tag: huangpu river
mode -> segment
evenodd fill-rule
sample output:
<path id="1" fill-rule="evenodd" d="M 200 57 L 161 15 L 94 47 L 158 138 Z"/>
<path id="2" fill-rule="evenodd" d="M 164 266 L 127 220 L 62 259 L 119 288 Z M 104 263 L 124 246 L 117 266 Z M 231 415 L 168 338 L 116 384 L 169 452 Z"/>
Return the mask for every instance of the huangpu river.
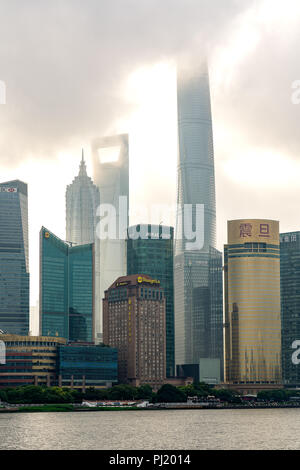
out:
<path id="1" fill-rule="evenodd" d="M 136 411 L 45 413 L 0 413 L 0 450 L 6 450 L 108 450 L 203 450 L 232 449 L 236 450 L 281 449 L 300 449 L 300 408 L 295 409 L 231 410 L 182 410 Z"/>

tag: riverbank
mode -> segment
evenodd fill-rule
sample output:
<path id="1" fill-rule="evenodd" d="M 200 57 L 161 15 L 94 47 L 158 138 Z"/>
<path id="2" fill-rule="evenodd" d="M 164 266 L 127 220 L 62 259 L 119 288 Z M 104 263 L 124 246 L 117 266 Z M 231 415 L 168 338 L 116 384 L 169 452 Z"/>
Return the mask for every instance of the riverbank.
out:
<path id="1" fill-rule="evenodd" d="M 300 403 L 258 403 L 236 404 L 200 405 L 195 404 L 191 405 L 185 404 L 170 404 L 161 404 L 148 407 L 139 407 L 135 406 L 129 407 L 124 406 L 122 407 L 88 407 L 69 404 L 56 404 L 36 405 L 32 406 L 28 405 L 13 406 L 0 408 L 0 413 L 18 413 L 57 412 L 89 412 L 112 411 L 142 411 L 161 410 L 165 411 L 170 410 L 231 410 L 236 409 L 240 410 L 247 409 L 279 409 L 300 408 Z"/>

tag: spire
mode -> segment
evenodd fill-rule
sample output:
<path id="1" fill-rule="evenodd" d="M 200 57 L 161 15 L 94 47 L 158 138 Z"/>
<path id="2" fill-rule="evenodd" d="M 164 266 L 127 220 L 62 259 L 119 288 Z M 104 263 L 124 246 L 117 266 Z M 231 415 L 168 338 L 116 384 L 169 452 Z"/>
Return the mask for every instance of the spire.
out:
<path id="1" fill-rule="evenodd" d="M 84 149 L 82 149 L 82 158 L 80 163 L 79 176 L 87 176 L 86 166 L 84 158 Z"/>

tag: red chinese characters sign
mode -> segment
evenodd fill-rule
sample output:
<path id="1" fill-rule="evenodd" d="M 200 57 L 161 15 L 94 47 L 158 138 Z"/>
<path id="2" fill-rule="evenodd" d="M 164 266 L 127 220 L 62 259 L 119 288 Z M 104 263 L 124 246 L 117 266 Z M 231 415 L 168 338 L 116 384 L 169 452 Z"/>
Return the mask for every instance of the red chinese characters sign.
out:
<path id="1" fill-rule="evenodd" d="M 242 223 L 244 224 L 240 224 L 240 238 L 252 237 L 253 236 L 257 235 L 257 231 L 255 230 L 253 234 L 253 228 L 252 224 L 248 223 Z M 266 238 L 270 238 L 270 228 L 269 224 L 265 223 L 259 225 L 259 237 Z"/>
<path id="2" fill-rule="evenodd" d="M 269 224 L 260 224 L 260 232 L 259 236 L 261 237 L 268 238 L 270 237 L 270 228 Z"/>
<path id="3" fill-rule="evenodd" d="M 245 223 L 240 225 L 240 237 L 251 237 L 252 235 L 252 226 L 251 224 Z"/>

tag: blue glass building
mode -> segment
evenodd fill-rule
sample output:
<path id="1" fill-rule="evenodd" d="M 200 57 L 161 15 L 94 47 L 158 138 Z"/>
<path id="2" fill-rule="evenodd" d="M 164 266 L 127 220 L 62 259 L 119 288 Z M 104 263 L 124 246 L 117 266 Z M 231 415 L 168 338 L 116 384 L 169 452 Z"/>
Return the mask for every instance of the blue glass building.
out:
<path id="1" fill-rule="evenodd" d="M 68 243 L 63 241 L 43 227 L 40 233 L 40 335 L 63 337 L 71 341 L 94 342 L 94 244 L 72 246 Z"/>
<path id="2" fill-rule="evenodd" d="M 173 253 L 174 231 L 173 227 L 146 225 L 139 225 L 129 228 L 128 232 L 127 249 L 127 275 L 132 275 L 138 273 L 144 274 L 160 281 L 165 293 L 166 303 L 166 373 L 167 377 L 171 377 L 175 376 L 174 356 L 174 292 Z M 131 239 L 131 233 L 141 233 L 142 237 L 135 239 Z"/>
<path id="3" fill-rule="evenodd" d="M 280 234 L 280 262 L 281 306 L 281 323 L 282 345 L 282 373 L 283 383 L 287 386 L 295 386 L 299 387 L 300 383 L 300 364 L 293 360 L 293 355 L 300 346 L 300 232 L 290 232 L 288 233 Z M 298 344 L 294 343 L 298 340 Z"/>
<path id="4" fill-rule="evenodd" d="M 0 329 L 9 334 L 27 335 L 29 330 L 29 264 L 28 241 L 28 207 L 27 184 L 18 180 L 0 183 Z"/>
<path id="5" fill-rule="evenodd" d="M 105 347 L 100 345 L 81 345 L 70 344 L 58 346 L 57 373 L 60 386 L 69 386 L 80 387 L 84 386 L 89 387 L 110 387 L 118 382 L 118 352 L 116 348 Z"/>

